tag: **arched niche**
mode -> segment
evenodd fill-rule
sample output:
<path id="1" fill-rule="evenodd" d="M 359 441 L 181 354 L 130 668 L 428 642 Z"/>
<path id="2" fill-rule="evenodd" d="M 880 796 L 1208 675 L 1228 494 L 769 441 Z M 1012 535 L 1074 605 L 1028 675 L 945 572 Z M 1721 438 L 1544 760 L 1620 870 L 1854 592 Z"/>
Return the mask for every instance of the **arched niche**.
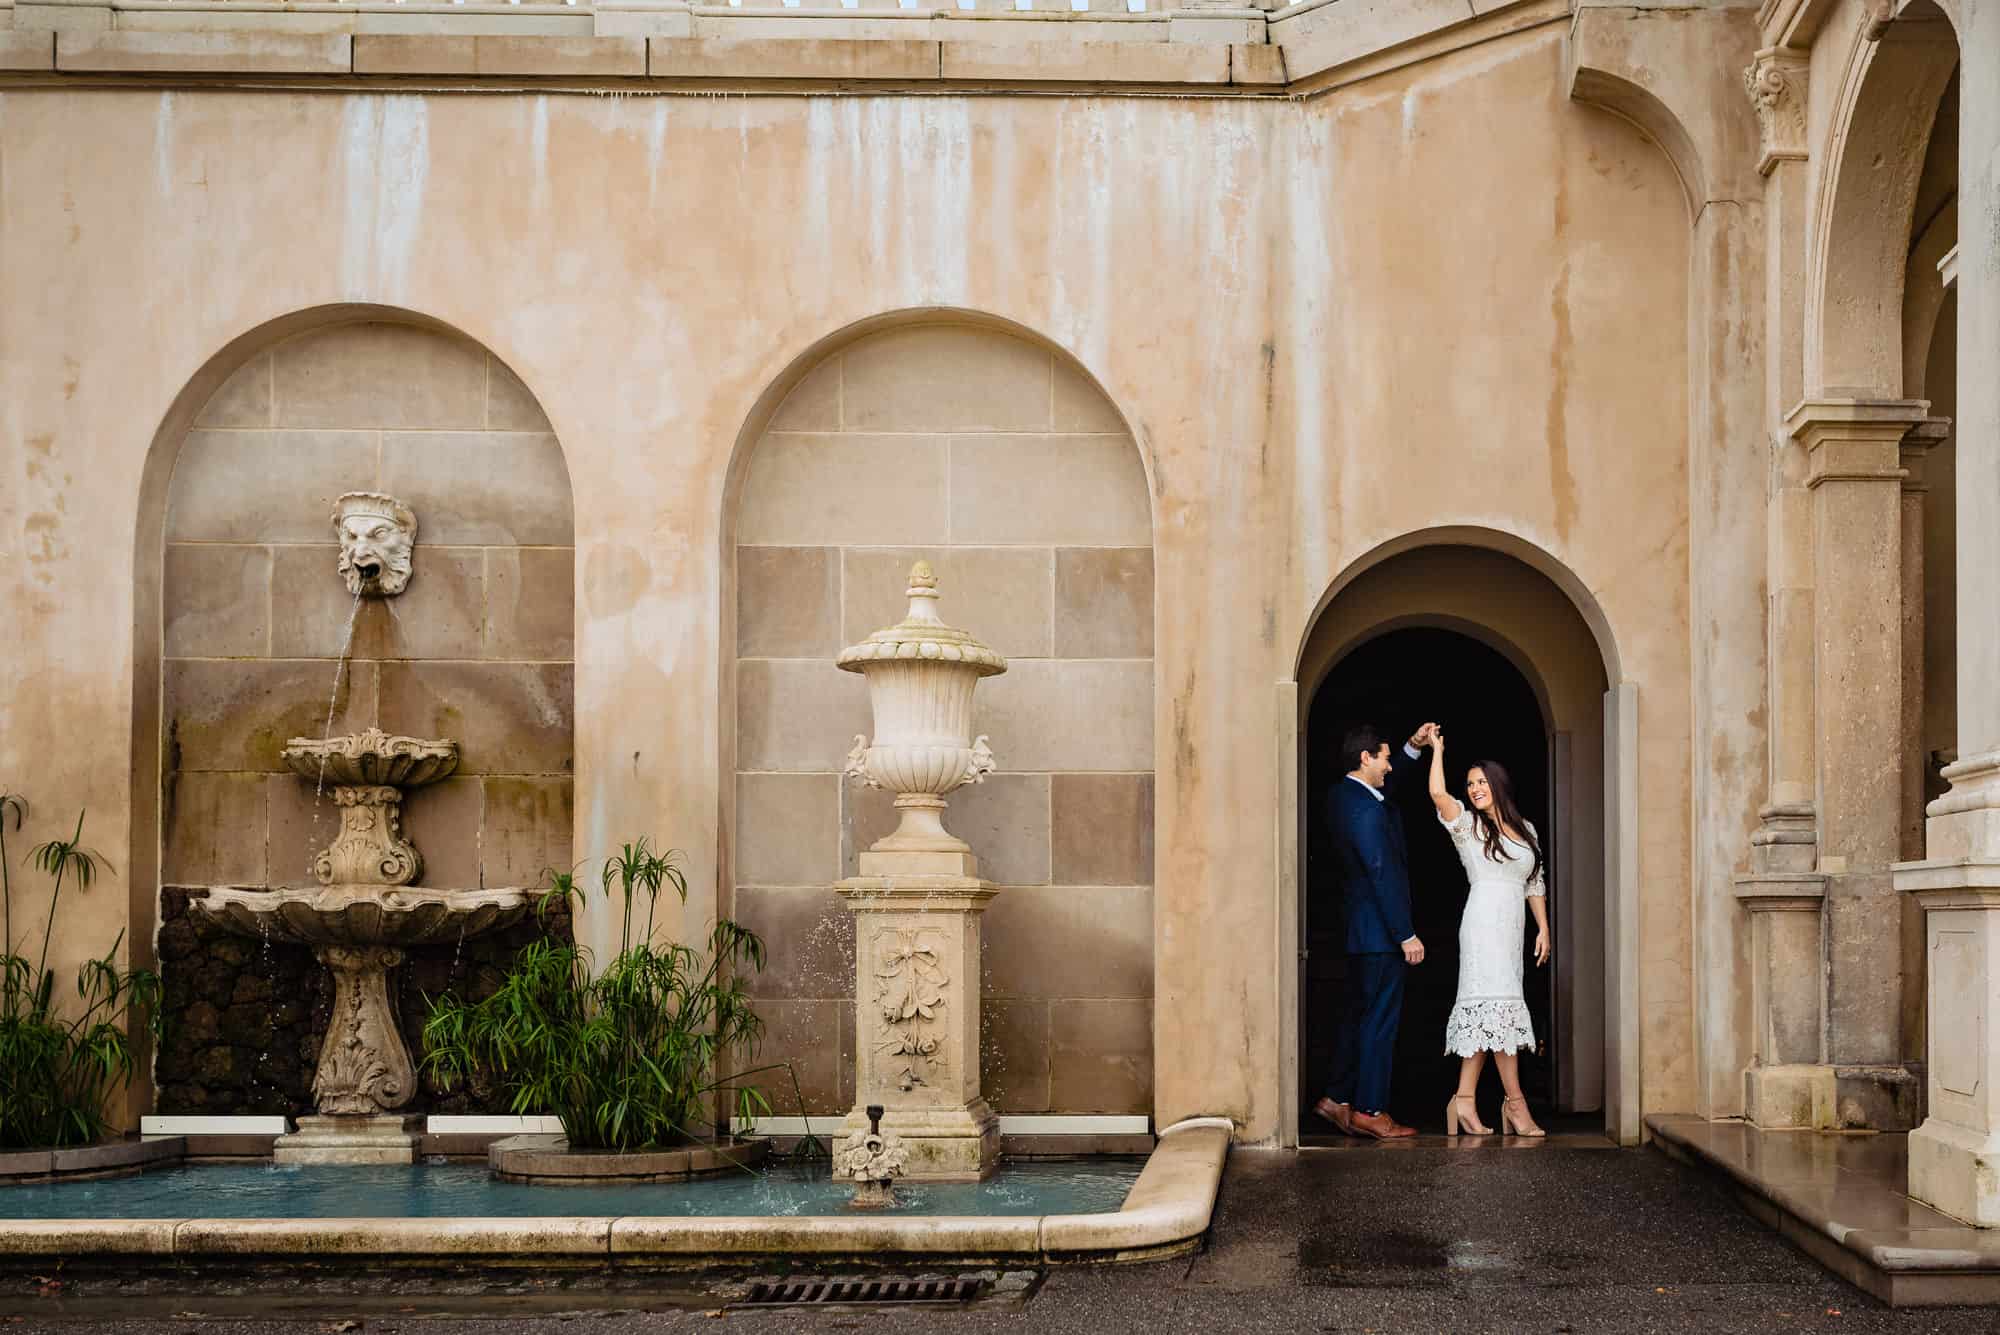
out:
<path id="1" fill-rule="evenodd" d="M 403 311 L 346 306 L 299 313 L 239 338 L 192 378 L 153 442 L 139 522 L 135 694 L 135 891 L 168 988 L 169 1038 L 154 1062 L 157 1107 L 170 1112 L 305 1111 L 328 987 L 306 951 L 227 937 L 191 919 L 186 902 L 208 885 L 310 885 L 309 857 L 339 828 L 333 805 L 283 769 L 278 752 L 288 738 L 377 728 L 460 743 L 454 776 L 413 793 L 403 808 L 405 829 L 425 857 L 421 884 L 450 887 L 531 885 L 571 861 L 574 515 L 563 452 L 532 392 L 497 358 L 458 331 Z M 418 517 L 413 577 L 397 598 L 354 600 L 337 574 L 332 501 L 344 491 L 384 491 L 407 503 Z M 406 1038 L 423 1024 L 423 995 L 491 986 L 494 965 L 538 930 L 531 924 L 460 948 L 416 952 L 398 973 Z"/>
<path id="2" fill-rule="evenodd" d="M 1000 891 L 984 921 L 983 1085 L 1001 1113 L 1149 1113 L 1152 1099 L 1154 603 L 1151 504 L 1145 466 L 1122 414 L 1068 354 L 1016 325 L 956 312 L 920 312 L 868 321 L 819 342 L 779 376 L 744 432 L 725 502 L 725 776 L 723 885 L 732 913 L 765 936 L 770 960 L 752 984 L 769 1031 L 759 1061 L 793 1061 L 810 1113 L 842 1112 L 853 1100 L 852 920 L 829 885 L 855 870 L 855 854 L 892 826 L 889 794 L 845 784 L 839 770 L 856 735 L 873 731 L 862 679 L 833 667 L 838 649 L 901 617 L 909 565 L 929 559 L 941 580 L 941 614 L 1008 656 L 1009 671 L 977 688 L 978 731 L 990 734 L 1000 771 L 952 796 L 946 823 L 969 842 Z"/>

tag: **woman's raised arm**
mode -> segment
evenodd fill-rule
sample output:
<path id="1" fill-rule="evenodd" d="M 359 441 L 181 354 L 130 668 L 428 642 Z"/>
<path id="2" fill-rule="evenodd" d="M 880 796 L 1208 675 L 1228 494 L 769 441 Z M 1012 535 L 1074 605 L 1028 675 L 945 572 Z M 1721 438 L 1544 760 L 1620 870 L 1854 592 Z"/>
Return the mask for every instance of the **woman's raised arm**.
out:
<path id="1" fill-rule="evenodd" d="M 1446 824 L 1454 823 L 1462 813 L 1461 805 L 1449 793 L 1446 786 L 1444 763 L 1444 746 L 1442 732 L 1434 729 L 1431 736 L 1432 755 L 1429 776 L 1429 793 L 1439 816 Z"/>

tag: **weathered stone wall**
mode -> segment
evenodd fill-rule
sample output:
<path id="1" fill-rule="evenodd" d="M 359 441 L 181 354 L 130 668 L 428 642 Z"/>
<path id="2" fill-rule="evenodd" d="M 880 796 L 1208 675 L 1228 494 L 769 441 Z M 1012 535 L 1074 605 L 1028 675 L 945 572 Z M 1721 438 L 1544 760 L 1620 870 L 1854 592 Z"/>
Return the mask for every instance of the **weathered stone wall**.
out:
<path id="1" fill-rule="evenodd" d="M 842 781 L 840 771 L 853 737 L 874 732 L 863 678 L 834 667 L 837 651 L 902 618 L 911 563 L 928 558 L 940 579 L 940 614 L 1007 656 L 1010 670 L 977 686 L 975 733 L 990 733 L 999 772 L 950 796 L 947 826 L 970 843 L 988 880 L 1004 887 L 984 916 L 983 1088 L 1001 1112 L 1144 1113 L 1152 1102 L 1153 580 L 1150 513 L 1143 464 L 1117 411 L 1069 359 L 1004 332 L 963 324 L 921 324 L 865 337 L 822 361 L 785 398 L 751 454 L 736 523 L 737 768 L 735 905 L 772 946 L 771 965 L 755 984 L 770 1033 L 762 1060 L 795 1059 L 810 1111 L 846 1111 L 854 1084 L 852 918 L 828 885 L 856 871 L 856 854 L 894 827 L 893 794 Z"/>
<path id="2" fill-rule="evenodd" d="M 457 739 L 462 757 L 455 775 L 409 794 L 403 828 L 424 856 L 423 885 L 467 888 L 530 885 L 571 862 L 574 533 L 567 476 L 558 444 L 534 399 L 502 364 L 469 341 L 406 325 L 354 323 L 292 338 L 250 359 L 214 394 L 181 445 L 169 490 L 163 580 L 162 908 L 159 949 L 174 1036 L 158 1055 L 161 1108 L 221 1112 L 297 1101 L 309 1086 L 331 983 L 307 952 L 191 928 L 181 906 L 205 885 L 311 885 L 310 859 L 340 828 L 333 800 L 284 768 L 279 752 L 286 739 L 378 727 L 393 733 Z M 414 577 L 398 598 L 354 600 L 338 577 L 330 517 L 335 497 L 348 490 L 386 490 L 418 514 Z M 402 969 L 405 1028 L 422 1025 L 421 989 L 437 985 L 454 952 L 433 948 Z M 466 945 L 460 964 L 480 984 L 526 929 Z"/>

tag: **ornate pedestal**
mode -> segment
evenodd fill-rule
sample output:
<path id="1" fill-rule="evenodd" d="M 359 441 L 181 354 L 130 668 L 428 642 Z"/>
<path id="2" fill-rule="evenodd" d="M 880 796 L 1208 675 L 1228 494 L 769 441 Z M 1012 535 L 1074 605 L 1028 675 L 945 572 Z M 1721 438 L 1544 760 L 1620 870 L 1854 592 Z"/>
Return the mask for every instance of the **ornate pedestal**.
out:
<path id="1" fill-rule="evenodd" d="M 992 1171 L 997 1158 L 999 1124 L 980 1093 L 980 917 L 995 890 L 979 878 L 972 850 L 943 827 L 944 794 L 985 777 L 995 765 L 984 739 L 972 737 L 972 695 L 978 678 L 1005 671 L 1005 660 L 967 633 L 945 625 L 938 617 L 936 581 L 927 563 L 918 562 L 910 574 L 906 620 L 842 652 L 837 665 L 868 677 L 877 736 L 857 738 L 847 766 L 849 775 L 897 793 L 900 826 L 858 857 L 859 874 L 834 886 L 856 917 L 857 1102 L 846 1123 L 851 1133 L 869 1130 L 868 1106 L 881 1105 L 883 1131 L 901 1138 L 909 1152 L 903 1175 L 910 1180 L 978 1180 Z"/>
<path id="2" fill-rule="evenodd" d="M 1938 1209 L 1982 1227 L 2000 1227 L 2000 1042 L 2000 754 L 1984 754 L 1947 767 L 1944 772 L 1953 789 L 1928 807 L 1927 860 L 1897 866 L 1896 887 L 1916 898 L 1924 913 L 1927 1032 L 1926 1086 L 1928 1117 L 1908 1138 L 1909 1194 Z"/>
<path id="3" fill-rule="evenodd" d="M 903 1177 L 909 1180 L 979 1180 L 992 1172 L 998 1154 L 998 1121 L 979 1091 L 981 915 L 996 891 L 976 876 L 877 875 L 850 877 L 834 887 L 856 917 L 857 1105 L 845 1122 L 850 1133 L 868 1130 L 867 1105 L 881 1105 L 883 1131 L 899 1136 L 909 1149 Z M 864 871 L 877 870 L 897 854 L 861 854 Z"/>

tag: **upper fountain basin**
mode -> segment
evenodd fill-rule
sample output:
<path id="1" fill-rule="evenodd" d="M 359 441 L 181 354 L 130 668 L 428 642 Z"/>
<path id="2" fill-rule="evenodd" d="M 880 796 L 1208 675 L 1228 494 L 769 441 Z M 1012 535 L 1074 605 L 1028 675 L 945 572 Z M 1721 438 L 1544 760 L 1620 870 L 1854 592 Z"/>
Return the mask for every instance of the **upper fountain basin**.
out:
<path id="1" fill-rule="evenodd" d="M 519 889 L 455 890 L 420 887 L 338 883 L 308 888 L 268 890 L 239 887 L 212 887 L 203 898 L 190 900 L 190 909 L 242 934 L 309 945 L 412 946 L 450 942 L 510 925 L 528 910 L 528 895 Z"/>
<path id="2" fill-rule="evenodd" d="M 293 738 L 281 753 L 294 772 L 309 780 L 347 787 L 386 786 L 407 789 L 427 784 L 452 774 L 458 762 L 458 743 L 447 740 L 430 740 L 391 735 L 372 727 L 362 733 L 325 739 Z"/>

